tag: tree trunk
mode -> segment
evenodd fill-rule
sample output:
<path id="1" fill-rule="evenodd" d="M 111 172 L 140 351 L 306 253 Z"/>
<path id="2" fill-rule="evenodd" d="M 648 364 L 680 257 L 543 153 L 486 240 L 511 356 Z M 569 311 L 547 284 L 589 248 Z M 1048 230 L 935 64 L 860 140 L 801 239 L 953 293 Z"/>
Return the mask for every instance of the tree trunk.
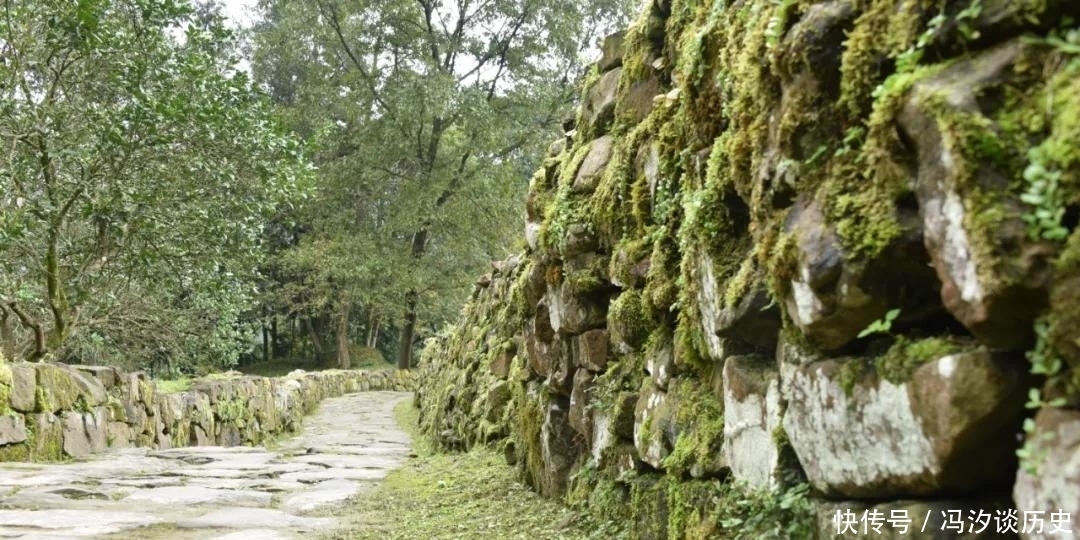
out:
<path id="1" fill-rule="evenodd" d="M 319 321 L 314 317 L 305 317 L 305 321 L 311 343 L 313 354 L 316 359 L 317 363 L 321 363 L 323 359 L 324 349 L 319 333 L 320 327 Z"/>
<path id="2" fill-rule="evenodd" d="M 368 348 L 375 348 L 377 344 L 378 340 L 380 322 L 378 316 L 372 316 L 370 320 L 369 319 L 368 335 L 365 343 Z"/>
<path id="3" fill-rule="evenodd" d="M 349 341 L 349 317 L 350 307 L 348 302 L 342 301 L 339 306 L 337 317 L 337 367 L 341 369 L 348 369 L 350 366 Z"/>
<path id="4" fill-rule="evenodd" d="M 416 310 L 417 306 L 417 295 L 415 291 L 410 291 L 406 306 L 405 317 L 401 332 L 401 338 L 397 364 L 397 368 L 404 370 L 411 368 L 412 350 L 417 314 Z"/>
<path id="5" fill-rule="evenodd" d="M 262 339 L 262 362 L 268 362 L 270 358 L 270 345 L 271 335 L 265 319 L 261 321 Z"/>
<path id="6" fill-rule="evenodd" d="M 412 347 L 415 334 L 415 328 L 417 317 L 418 297 L 419 293 L 415 289 L 408 291 L 404 321 L 401 331 L 400 345 L 397 364 L 398 369 L 411 369 Z M 428 232 L 426 228 L 422 228 L 414 234 L 412 239 L 411 254 L 414 259 L 418 259 L 424 254 Z"/>

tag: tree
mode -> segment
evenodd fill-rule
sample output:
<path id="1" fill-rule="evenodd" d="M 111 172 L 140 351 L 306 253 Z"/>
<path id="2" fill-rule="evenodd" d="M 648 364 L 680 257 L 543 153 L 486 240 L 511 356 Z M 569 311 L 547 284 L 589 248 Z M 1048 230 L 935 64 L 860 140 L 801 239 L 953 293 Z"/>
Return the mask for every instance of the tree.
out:
<path id="1" fill-rule="evenodd" d="M 321 260 L 323 268 L 331 266 L 355 272 L 354 276 L 321 279 L 330 295 L 348 289 L 355 292 L 343 296 L 364 303 L 383 320 L 394 305 L 400 332 L 397 366 L 409 368 L 417 325 L 425 318 L 435 324 L 450 314 L 477 271 L 491 259 L 503 256 L 523 221 L 517 209 L 540 151 L 569 104 L 581 68 L 578 55 L 608 29 L 621 24 L 629 10 L 623 0 L 552 3 L 540 0 L 391 0 L 375 4 L 356 0 L 262 1 L 263 20 L 254 33 L 254 73 L 299 132 L 320 136 L 318 214 L 313 217 L 313 236 L 301 241 L 293 260 Z M 334 252 L 341 258 L 313 256 Z"/>
<path id="2" fill-rule="evenodd" d="M 8 0 L 4 5 L 0 36 L 0 132 L 6 155 L 0 162 L 0 312 L 5 350 L 34 360 L 49 357 L 72 361 L 121 362 L 158 357 L 228 366 L 250 342 L 240 323 L 256 291 L 264 220 L 296 195 L 308 167 L 295 140 L 282 134 L 273 121 L 267 100 L 253 91 L 246 73 L 236 71 L 230 36 L 212 10 L 196 10 L 184 0 Z"/>

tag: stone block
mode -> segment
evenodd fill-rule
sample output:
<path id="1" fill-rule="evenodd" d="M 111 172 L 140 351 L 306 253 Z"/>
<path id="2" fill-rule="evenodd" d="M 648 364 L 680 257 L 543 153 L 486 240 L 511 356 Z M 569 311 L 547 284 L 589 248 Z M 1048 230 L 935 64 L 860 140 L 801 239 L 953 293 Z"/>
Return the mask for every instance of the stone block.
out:
<path id="1" fill-rule="evenodd" d="M 1016 435 L 1023 415 L 1029 382 L 1024 365 L 1015 358 L 979 351 L 943 356 L 916 369 L 908 381 L 897 385 L 879 376 L 860 359 L 826 360 L 802 366 L 782 365 L 783 388 L 788 407 L 782 424 L 811 484 L 826 495 L 853 498 L 924 497 L 950 496 L 1003 487 L 1012 479 L 1015 462 Z"/>

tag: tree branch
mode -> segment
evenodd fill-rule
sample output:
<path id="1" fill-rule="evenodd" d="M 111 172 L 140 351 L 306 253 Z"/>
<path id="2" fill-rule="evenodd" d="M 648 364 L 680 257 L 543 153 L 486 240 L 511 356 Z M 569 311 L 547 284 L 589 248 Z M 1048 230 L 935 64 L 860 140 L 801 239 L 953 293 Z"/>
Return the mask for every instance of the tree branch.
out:
<path id="1" fill-rule="evenodd" d="M 44 332 L 40 324 L 35 322 L 14 302 L 9 302 L 8 307 L 18 318 L 23 325 L 33 330 L 35 338 L 35 350 L 31 357 L 31 361 L 40 361 L 47 353 L 47 351 Z"/>

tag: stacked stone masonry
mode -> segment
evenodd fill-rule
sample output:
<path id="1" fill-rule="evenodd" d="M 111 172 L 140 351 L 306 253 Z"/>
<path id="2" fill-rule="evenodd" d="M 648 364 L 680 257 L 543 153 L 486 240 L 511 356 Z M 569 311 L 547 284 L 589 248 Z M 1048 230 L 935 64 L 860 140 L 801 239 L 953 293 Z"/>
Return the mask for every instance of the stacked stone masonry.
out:
<path id="1" fill-rule="evenodd" d="M 541 492 L 633 524 L 640 538 L 737 538 L 721 499 L 729 488 L 782 495 L 804 485 L 815 513 L 806 529 L 778 537 L 859 538 L 831 522 L 838 509 L 931 516 L 925 531 L 885 538 L 1076 538 L 1080 533 L 1080 130 L 1080 5 L 1074 1 L 939 0 L 651 0 L 631 28 L 604 41 L 601 58 L 584 84 L 580 108 L 531 181 L 526 207 L 525 252 L 498 263 L 479 282 L 460 322 L 427 344 L 417 391 L 423 428 L 451 448 L 499 440 L 525 480 Z M 1020 533 L 977 527 L 971 516 L 998 516 L 1018 511 Z M 1050 534 L 1052 512 L 1067 516 L 1071 535 Z M 948 509 L 965 516 L 964 533 L 948 530 Z M 1040 513 L 1042 533 L 1023 530 L 1025 513 Z"/>
<path id="2" fill-rule="evenodd" d="M 111 448 L 146 447 L 161 449 L 190 446 L 222 446 L 255 445 L 300 428 L 304 415 L 312 412 L 323 399 L 357 391 L 382 390 L 411 391 L 413 379 L 407 371 L 352 371 L 298 372 L 279 378 L 244 376 L 198 379 L 188 391 L 165 393 L 157 390 L 156 384 L 141 372 L 125 373 L 114 368 L 46 363 L 0 363 L 0 461 L 48 461 L 79 457 Z"/>

